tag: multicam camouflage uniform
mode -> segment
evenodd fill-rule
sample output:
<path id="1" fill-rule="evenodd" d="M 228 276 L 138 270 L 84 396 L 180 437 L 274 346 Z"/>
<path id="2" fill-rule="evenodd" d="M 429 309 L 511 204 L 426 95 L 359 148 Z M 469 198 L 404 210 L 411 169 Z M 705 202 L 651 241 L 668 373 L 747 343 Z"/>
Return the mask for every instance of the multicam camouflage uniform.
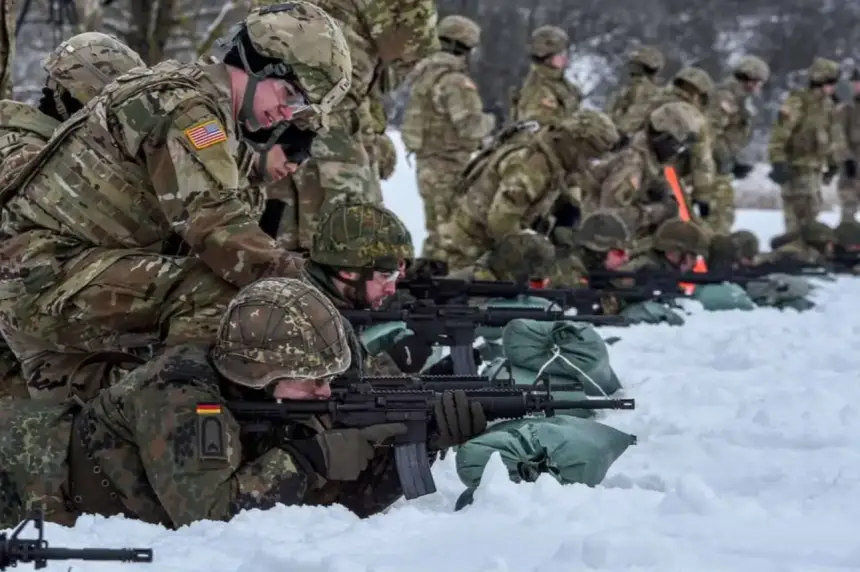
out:
<path id="1" fill-rule="evenodd" d="M 733 173 L 738 172 L 737 166 L 744 167 L 738 159 L 738 155 L 749 143 L 752 136 L 752 115 L 749 109 L 749 82 L 766 82 L 771 74 L 768 65 L 762 60 L 754 56 L 745 56 L 738 61 L 733 70 L 733 75 L 717 87 L 710 109 L 710 119 L 714 132 L 714 161 L 716 169 L 715 181 L 710 194 L 704 197 L 711 208 L 706 222 L 715 233 L 728 235 L 731 231 L 735 220 L 734 189 L 732 185 Z"/>
<path id="2" fill-rule="evenodd" d="M 840 78 L 839 63 L 818 57 L 809 68 L 809 85 L 807 89 L 793 91 L 781 106 L 777 120 L 771 131 L 768 153 L 772 168 L 771 177 L 781 188 L 786 231 L 790 232 L 815 219 L 821 210 L 822 199 L 821 195 L 822 171 L 827 168 L 826 179 L 832 178 L 845 157 L 844 133 L 836 117 L 835 106 L 831 96 L 833 88 Z"/>
<path id="3" fill-rule="evenodd" d="M 588 169 L 589 162 L 610 151 L 619 142 L 619 134 L 609 118 L 601 112 L 582 109 L 566 121 L 543 128 L 536 132 L 525 129 L 517 131 L 508 138 L 502 137 L 490 148 L 476 157 L 467 168 L 461 183 L 464 195 L 455 206 L 451 219 L 440 231 L 441 244 L 450 269 L 456 270 L 474 263 L 480 255 L 489 250 L 505 236 L 525 228 L 548 231 L 554 226 L 548 216 L 557 200 L 567 192 L 569 176 Z"/>
<path id="4" fill-rule="evenodd" d="M 529 47 L 529 52 L 532 62 L 529 72 L 522 87 L 512 95 L 510 118 L 512 122 L 535 120 L 542 124 L 556 123 L 567 119 L 579 109 L 583 96 L 581 90 L 564 76 L 565 69 L 553 66 L 551 62 L 553 56 L 566 53 L 569 48 L 569 37 L 565 31 L 554 26 L 541 26 L 533 32 Z"/>
<path id="5" fill-rule="evenodd" d="M 228 520 L 243 510 L 272 508 L 276 503 L 320 505 L 343 504 L 363 517 L 381 511 L 401 495 L 390 448 L 371 449 L 365 472 L 339 481 L 323 479 L 301 445 L 327 433 L 331 423 L 323 416 L 279 428 L 278 434 L 240 435 L 240 425 L 225 405 L 225 400 L 266 399 L 264 389 L 282 380 L 326 379 L 344 372 L 350 364 L 350 349 L 339 313 L 321 292 L 300 281 L 275 277 L 257 282 L 240 291 L 229 305 L 212 346 L 180 345 L 142 366 L 82 407 L 30 402 L 0 402 L 0 528 L 16 524 L 30 504 L 45 503 L 49 520 L 69 525 L 79 514 L 123 515 L 174 529 L 203 519 Z"/>
<path id="6" fill-rule="evenodd" d="M 383 102 L 383 95 L 380 87 L 376 84 L 363 102 L 360 109 L 361 121 L 361 137 L 364 149 L 367 154 L 371 170 L 375 178 L 367 200 L 383 205 L 379 159 L 379 152 L 380 140 L 385 139 L 385 132 L 388 121 Z"/>
<path id="7" fill-rule="evenodd" d="M 837 187 L 841 208 L 841 221 L 853 221 L 860 205 L 860 179 L 858 175 L 858 161 L 860 161 L 860 69 L 855 68 L 852 73 L 851 80 L 854 86 L 853 98 L 849 101 L 838 106 L 837 111 L 837 119 L 844 133 L 846 144 L 846 158 L 840 171 Z"/>
<path id="8" fill-rule="evenodd" d="M 315 4 L 333 16 L 346 37 L 352 61 L 351 89 L 335 108 L 329 122 L 329 130 L 315 138 L 311 152 L 312 159 L 303 165 L 290 181 L 282 181 L 271 192 L 287 204 L 280 230 L 289 249 L 309 249 L 321 215 L 331 204 L 349 196 L 356 200 L 368 200 L 381 197 L 380 184 L 364 147 L 363 131 L 368 117 L 364 101 L 390 69 L 392 76 L 391 85 L 384 88 L 393 90 L 418 61 L 440 48 L 436 34 L 437 16 L 436 2 L 432 0 L 366 0 L 359 2 L 348 0 L 313 0 Z M 258 4 L 270 4 L 278 0 L 254 0 Z"/>
<path id="9" fill-rule="evenodd" d="M 81 33 L 60 44 L 47 58 L 44 68 L 48 75 L 47 83 L 56 100 L 54 104 L 59 117 L 53 117 L 28 104 L 10 100 L 0 100 L 0 163 L 3 167 L 3 178 L 10 177 L 42 149 L 61 122 L 69 118 L 69 111 L 63 101 L 73 103 L 78 106 L 85 104 L 116 77 L 144 63 L 137 53 L 115 38 L 96 32 Z M 18 360 L 4 341 L 0 341 L 0 397 L 6 396 L 25 397 L 27 393 L 26 385 L 22 377 Z"/>
<path id="10" fill-rule="evenodd" d="M 617 125 L 621 125 L 630 109 L 642 105 L 658 96 L 661 86 L 657 83 L 656 78 L 664 66 L 665 59 L 658 47 L 643 45 L 632 50 L 628 57 L 627 67 L 629 76 L 628 82 L 609 98 L 606 108 L 607 113 Z"/>
<path id="11" fill-rule="evenodd" d="M 409 152 L 415 154 L 418 189 L 424 205 L 425 226 L 427 233 L 423 249 L 424 258 L 436 258 L 441 254 L 439 248 L 438 227 L 449 219 L 450 211 L 456 199 L 456 188 L 459 177 L 474 152 L 480 147 L 482 140 L 492 132 L 495 122 L 494 116 L 483 112 L 483 102 L 475 84 L 467 72 L 469 54 L 479 45 L 481 29 L 475 22 L 462 16 L 453 15 L 445 18 L 439 23 L 439 35 L 443 50 L 423 60 L 418 65 L 411 76 L 410 98 L 405 110 L 401 132 L 404 144 Z"/>
<path id="12" fill-rule="evenodd" d="M 493 248 L 482 256 L 472 265 L 449 274 L 449 278 L 465 280 L 493 280 L 512 281 L 520 283 L 526 280 L 548 278 L 552 276 L 556 263 L 556 250 L 548 238 L 530 229 L 524 229 L 505 237 Z"/>
<path id="13" fill-rule="evenodd" d="M 264 276 L 298 274 L 302 260 L 281 248 L 257 226 L 264 201 L 246 179 L 255 157 L 237 131 L 249 108 L 234 119 L 229 74 L 225 64 L 205 65 L 165 62 L 153 68 L 132 70 L 90 103 L 90 113 L 80 113 L 62 125 L 23 175 L 5 190 L 10 193 L 3 220 L 3 230 L 12 237 L 2 244 L 3 280 L 0 284 L 0 321 L 4 337 L 19 358 L 33 397 L 64 397 L 68 394 L 70 374 L 83 357 L 95 352 L 212 340 L 219 318 L 236 289 Z M 264 56 L 290 63 L 311 104 L 312 114 L 301 117 L 312 130 L 349 86 L 350 62 L 344 37 L 330 18 L 312 4 L 294 1 L 275 11 L 252 11 L 233 40 L 240 43 L 247 33 Z M 319 61 L 319 51 L 330 54 L 331 60 Z M 289 47 L 275 33 L 290 39 Z"/>
<path id="14" fill-rule="evenodd" d="M 630 261 L 621 268 L 622 271 L 635 271 L 650 268 L 677 272 L 678 268 L 664 254 L 671 252 L 686 254 L 692 254 L 704 257 L 708 256 L 710 239 L 708 234 L 701 226 L 694 222 L 688 222 L 675 218 L 664 222 L 654 234 L 650 250 L 633 257 Z"/>
<path id="15" fill-rule="evenodd" d="M 797 229 L 777 238 L 781 239 L 779 245 L 770 252 L 761 254 L 758 262 L 776 262 L 788 260 L 794 260 L 811 264 L 822 264 L 832 258 L 837 238 L 833 229 L 824 223 L 817 221 L 810 221 Z"/>

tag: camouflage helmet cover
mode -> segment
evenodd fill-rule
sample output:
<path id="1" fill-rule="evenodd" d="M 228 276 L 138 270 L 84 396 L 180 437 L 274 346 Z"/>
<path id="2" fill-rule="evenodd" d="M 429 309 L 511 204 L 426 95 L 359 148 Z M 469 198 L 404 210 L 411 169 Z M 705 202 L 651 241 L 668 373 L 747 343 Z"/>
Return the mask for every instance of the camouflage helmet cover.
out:
<path id="1" fill-rule="evenodd" d="M 330 300 L 321 292 L 306 282 L 285 278 L 271 278 L 258 281 L 243 288 L 231 301 L 220 324 L 216 341 L 212 349 L 212 361 L 218 371 L 226 378 L 237 384 L 257 389 L 262 389 L 279 380 L 319 379 L 343 373 L 350 365 L 352 356 L 342 317 Z"/>
<path id="2" fill-rule="evenodd" d="M 649 123 L 653 130 L 659 133 L 668 133 L 678 142 L 683 143 L 696 139 L 704 127 L 704 116 L 693 106 L 686 102 L 677 101 L 664 104 L 651 113 L 649 117 Z"/>
<path id="3" fill-rule="evenodd" d="M 51 79 L 58 84 L 80 103 L 85 104 L 98 95 L 104 87 L 118 77 L 137 67 L 145 67 L 145 63 L 137 53 L 121 41 L 109 35 L 98 32 L 85 32 L 74 36 L 63 42 L 47 56 L 43 64 L 43 68 Z"/>
<path id="4" fill-rule="evenodd" d="M 372 203 L 359 203 L 357 204 L 340 204 L 334 207 L 323 217 L 314 236 L 309 259 L 319 264 L 344 268 L 369 268 L 386 271 L 398 270 L 402 261 L 411 262 L 414 257 L 414 250 L 410 233 L 402 222 L 392 211 Z"/>
<path id="5" fill-rule="evenodd" d="M 695 67 L 688 67 L 681 69 L 674 77 L 672 82 L 676 85 L 680 83 L 686 84 L 690 86 L 699 94 L 706 97 L 713 92 L 715 85 L 710 75 L 703 69 Z"/>
<path id="6" fill-rule="evenodd" d="M 588 109 L 583 109 L 576 112 L 569 118 L 560 122 L 559 128 L 566 136 L 562 142 L 562 145 L 568 144 L 582 150 L 584 143 L 588 154 L 599 156 L 609 151 L 618 144 L 621 136 L 615 124 L 608 115 L 600 111 Z"/>
<path id="7" fill-rule="evenodd" d="M 836 83 L 840 76 L 840 67 L 838 63 L 832 60 L 821 58 L 816 58 L 808 70 L 809 80 L 814 83 L 819 84 Z"/>
<path id="8" fill-rule="evenodd" d="M 752 55 L 746 55 L 741 58 L 733 68 L 733 72 L 744 76 L 752 80 L 765 82 L 769 79 L 770 73 L 770 69 L 767 63 L 759 57 Z"/>
<path id="9" fill-rule="evenodd" d="M 529 48 L 530 54 L 535 57 L 542 58 L 561 53 L 566 52 L 569 46 L 569 36 L 564 30 L 555 26 L 546 25 L 535 29 L 531 36 Z"/>
<path id="10" fill-rule="evenodd" d="M 259 5 L 252 10 L 229 42 L 236 43 L 245 30 L 252 46 L 261 56 L 280 61 L 289 66 L 309 101 L 323 118 L 343 99 L 351 85 L 352 63 L 348 46 L 340 27 L 324 10 L 308 2 L 295 0 L 289 2 L 267 5 Z"/>
<path id="11" fill-rule="evenodd" d="M 688 252 L 707 257 L 709 249 L 709 238 L 705 231 L 695 223 L 686 221 L 678 218 L 665 221 L 656 231 L 653 240 L 653 248 L 666 252 L 673 251 Z"/>
<path id="12" fill-rule="evenodd" d="M 632 50 L 628 57 L 629 62 L 639 64 L 657 73 L 663 67 L 665 60 L 663 53 L 657 47 L 649 45 L 643 45 L 637 47 Z"/>
<path id="13" fill-rule="evenodd" d="M 441 39 L 448 39 L 459 43 L 469 48 L 475 48 L 480 42 L 481 29 L 477 23 L 466 17 L 459 15 L 450 15 L 439 21 L 438 28 L 438 34 Z"/>
<path id="14" fill-rule="evenodd" d="M 834 229 L 826 224 L 819 221 L 811 221 L 800 228 L 800 237 L 803 242 L 813 246 L 822 246 L 828 243 L 837 243 L 837 238 Z"/>
<path id="15" fill-rule="evenodd" d="M 860 223 L 853 220 L 848 220 L 840 223 L 835 230 L 836 243 L 845 249 L 850 250 L 856 250 L 860 249 Z"/>
<path id="16" fill-rule="evenodd" d="M 736 252 L 739 257 L 744 258 L 754 258 L 760 254 L 760 243 L 758 237 L 750 231 L 746 230 L 734 231 L 730 236 Z"/>
<path id="17" fill-rule="evenodd" d="M 530 229 L 524 229 L 517 232 L 509 234 L 500 240 L 490 252 L 487 261 L 487 265 L 490 271 L 500 280 L 516 281 L 522 279 L 537 278 L 549 276 L 554 265 L 556 253 L 553 245 L 547 237 Z"/>
<path id="18" fill-rule="evenodd" d="M 577 242 L 580 246 L 596 252 L 607 252 L 613 249 L 621 249 L 625 250 L 629 248 L 632 237 L 629 229 L 621 217 L 614 213 L 607 211 L 597 211 L 585 217 L 577 233 Z"/>

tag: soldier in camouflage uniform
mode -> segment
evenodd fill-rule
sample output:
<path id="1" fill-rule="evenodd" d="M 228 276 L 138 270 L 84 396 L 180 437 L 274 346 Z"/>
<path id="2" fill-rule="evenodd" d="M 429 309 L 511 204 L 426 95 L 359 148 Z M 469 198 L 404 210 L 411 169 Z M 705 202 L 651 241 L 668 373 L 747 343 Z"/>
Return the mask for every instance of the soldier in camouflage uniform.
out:
<path id="1" fill-rule="evenodd" d="M 563 288 L 574 288 L 587 287 L 590 272 L 594 270 L 617 270 L 627 262 L 632 236 L 624 220 L 613 211 L 597 211 L 585 217 L 580 226 L 570 240 L 561 242 L 557 248 L 556 266 L 552 275 L 551 286 Z"/>
<path id="2" fill-rule="evenodd" d="M 91 99 L 116 77 L 134 68 L 146 65 L 137 53 L 115 38 L 98 32 L 86 32 L 75 36 L 62 43 L 48 56 L 43 67 L 49 76 L 38 108 L 12 100 L 0 100 L 0 162 L 3 166 L 3 177 L 10 177 L 42 148 L 58 126 Z M 20 365 L 14 354 L 6 345 L 5 341 L 0 341 L 0 397 L 8 395 L 22 397 L 27 395 L 26 385 L 20 375 Z"/>
<path id="3" fill-rule="evenodd" d="M 237 289 L 264 276 L 299 274 L 302 260 L 280 246 L 257 225 L 265 201 L 249 178 L 276 179 L 294 170 L 297 157 L 307 157 L 307 143 L 348 88 L 351 72 L 347 43 L 335 23 L 316 6 L 301 1 L 250 12 L 231 40 L 232 47 L 221 64 L 163 62 L 155 68 L 130 71 L 91 102 L 90 113 L 81 112 L 61 126 L 49 143 L 18 177 L 1 191 L 7 199 L 1 225 L 10 238 L 2 244 L 3 275 L 0 284 L 0 322 L 2 333 L 20 361 L 32 395 L 66 396 L 76 366 L 89 355 L 108 350 L 146 351 L 153 345 L 212 340 L 222 311 Z M 98 378 L 81 371 L 82 381 Z"/>
<path id="4" fill-rule="evenodd" d="M 683 162 L 683 155 L 689 155 L 698 135 L 703 129 L 702 125 L 703 117 L 691 104 L 681 102 L 663 104 L 652 113 L 645 128 L 634 135 L 628 145 L 612 157 L 600 168 L 607 174 L 600 184 L 596 202 L 597 208 L 610 209 L 618 213 L 632 232 L 635 249 L 647 249 L 647 241 L 661 223 L 678 215 L 678 206 L 663 174 L 663 166 Z"/>
<path id="5" fill-rule="evenodd" d="M 366 98 L 377 89 L 383 95 L 389 90 L 394 90 L 419 60 L 438 50 L 436 1 L 432 0 L 313 0 L 315 4 L 332 15 L 346 36 L 353 64 L 350 90 L 336 107 L 329 121 L 329 129 L 314 140 L 311 160 L 296 173 L 292 180 L 280 183 L 269 193 L 286 204 L 280 223 L 281 242 L 290 250 L 309 249 L 321 214 L 335 202 L 351 195 L 354 200 L 369 200 L 381 198 L 380 182 L 365 150 L 363 132 L 374 129 L 365 126 L 371 115 Z M 254 0 L 259 4 L 267 4 L 274 0 Z"/>
<path id="6" fill-rule="evenodd" d="M 774 238 L 771 244 L 773 248 L 771 252 L 760 254 L 758 262 L 766 262 L 796 261 L 812 264 L 822 264 L 833 258 L 837 238 L 833 229 L 827 225 L 818 221 L 812 220 L 801 226 L 795 230 Z"/>
<path id="7" fill-rule="evenodd" d="M 703 197 L 710 207 L 707 223 L 714 232 L 727 235 L 731 232 L 735 218 L 734 189 L 732 185 L 732 178 L 742 179 L 752 170 L 752 166 L 744 164 L 739 159 L 739 154 L 750 142 L 752 135 L 752 123 L 753 117 L 750 110 L 749 97 L 753 94 L 759 93 L 762 86 L 769 78 L 770 71 L 768 65 L 756 56 L 743 56 L 734 67 L 732 76 L 717 87 L 711 106 L 710 119 L 714 137 L 713 145 L 716 175 L 711 194 Z"/>
<path id="8" fill-rule="evenodd" d="M 821 210 L 821 199 L 822 171 L 825 184 L 835 176 L 846 155 L 844 132 L 836 116 L 833 95 L 840 76 L 839 63 L 818 57 L 808 69 L 808 88 L 791 92 L 780 108 L 778 118 L 771 131 L 768 153 L 772 169 L 770 177 L 781 189 L 786 232 L 791 232 L 815 219 Z"/>
<path id="9" fill-rule="evenodd" d="M 544 124 L 556 123 L 567 119 L 579 109 L 583 96 L 580 88 L 565 78 L 565 73 L 568 63 L 569 37 L 565 31 L 555 26 L 541 26 L 532 33 L 529 49 L 531 60 L 530 70 L 522 87 L 513 94 L 510 116 L 512 122 L 534 120 Z"/>
<path id="10" fill-rule="evenodd" d="M 752 232 L 748 230 L 740 230 L 732 233 L 730 237 L 733 244 L 737 263 L 741 266 L 751 266 L 757 263 L 761 251 L 758 237 Z"/>
<path id="11" fill-rule="evenodd" d="M 228 520 L 243 510 L 274 508 L 275 504 L 327 506 L 340 503 L 362 518 L 383 511 L 402 495 L 389 439 L 406 433 L 404 424 L 381 424 L 358 428 L 335 428 L 326 414 L 274 427 L 269 433 L 241 434 L 241 426 L 226 406 L 226 401 L 318 400 L 331 397 L 330 380 L 348 369 L 351 352 L 342 320 L 332 302 L 305 281 L 271 277 L 246 286 L 229 304 L 213 344 L 176 346 L 139 368 L 83 406 L 18 401 L 0 403 L 0 529 L 14 525 L 32 505 L 45 505 L 47 520 L 70 526 L 79 514 L 123 515 L 174 529 L 201 520 Z M 442 392 L 435 407 L 435 427 L 427 444 L 431 455 L 476 436 L 487 428 L 483 409 L 460 392 Z"/>
<path id="12" fill-rule="evenodd" d="M 388 177 L 383 177 L 380 162 L 380 153 L 389 150 L 388 148 L 382 149 L 386 141 L 391 141 L 385 134 L 388 122 L 387 115 L 384 108 L 381 81 L 378 81 L 364 100 L 360 109 L 361 117 L 361 136 L 364 149 L 367 154 L 371 170 L 376 178 L 372 186 L 369 200 L 378 204 L 384 204 L 380 182 Z"/>
<path id="13" fill-rule="evenodd" d="M 658 48 L 653 46 L 644 45 L 636 48 L 628 55 L 627 70 L 629 75 L 628 82 L 609 98 L 606 111 L 617 125 L 621 125 L 630 109 L 640 106 L 657 97 L 662 88 L 657 81 L 657 77 L 664 65 L 665 61 L 663 54 Z"/>
<path id="14" fill-rule="evenodd" d="M 505 237 L 489 251 L 483 255 L 472 265 L 449 274 L 449 278 L 465 280 L 498 280 L 522 283 L 532 280 L 540 280 L 551 278 L 556 262 L 556 250 L 548 238 L 530 229 L 524 229 Z"/>
<path id="15" fill-rule="evenodd" d="M 684 273 L 693 271 L 698 256 L 706 257 L 708 255 L 710 238 L 708 234 L 699 224 L 675 218 L 664 222 L 655 233 L 649 250 L 634 257 L 619 270 L 626 271 L 636 271 L 644 269 L 653 269 Z"/>
<path id="16" fill-rule="evenodd" d="M 407 151 L 415 154 L 418 189 L 424 205 L 425 228 L 427 232 L 422 255 L 426 258 L 440 257 L 438 228 L 449 219 L 450 211 L 456 199 L 456 187 L 459 177 L 472 155 L 481 145 L 482 140 L 492 132 L 495 124 L 494 117 L 483 112 L 483 102 L 475 84 L 468 74 L 469 55 L 479 46 L 481 29 L 475 22 L 462 16 L 454 15 L 444 18 L 439 24 L 439 37 L 443 50 L 421 61 L 411 76 L 410 97 L 404 112 L 401 134 Z"/>
<path id="17" fill-rule="evenodd" d="M 441 246 L 445 253 L 445 259 L 452 271 L 474 263 L 483 253 L 491 249 L 503 238 L 524 228 L 532 228 L 547 235 L 555 225 L 550 215 L 557 200 L 567 192 L 569 178 L 576 173 L 586 171 L 591 161 L 612 150 L 619 141 L 619 134 L 608 116 L 599 111 L 581 110 L 565 121 L 533 131 L 528 128 L 505 130 L 496 141 L 469 164 L 460 183 L 464 196 L 455 204 L 451 219 L 440 231 Z"/>
<path id="18" fill-rule="evenodd" d="M 841 221 L 853 221 L 860 204 L 860 179 L 858 179 L 858 160 L 860 160 L 860 69 L 855 68 L 852 73 L 851 78 L 853 93 L 853 98 L 847 102 L 840 104 L 837 109 L 837 121 L 843 130 L 846 144 L 846 159 L 843 161 L 838 180 L 837 189 L 841 207 Z"/>

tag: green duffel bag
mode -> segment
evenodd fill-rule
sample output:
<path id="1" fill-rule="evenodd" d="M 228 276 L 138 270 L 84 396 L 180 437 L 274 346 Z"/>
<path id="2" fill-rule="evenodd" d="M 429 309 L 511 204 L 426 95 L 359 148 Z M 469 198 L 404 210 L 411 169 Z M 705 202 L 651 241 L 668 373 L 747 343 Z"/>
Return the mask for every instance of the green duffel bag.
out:
<path id="1" fill-rule="evenodd" d="M 815 287 L 805 278 L 786 274 L 775 273 L 748 283 L 746 287 L 747 293 L 754 303 L 760 306 L 782 309 L 788 308 L 803 311 L 812 309 L 815 305 L 808 297 Z"/>
<path id="2" fill-rule="evenodd" d="M 488 431 L 459 447 L 456 453 L 456 467 L 459 478 L 468 487 L 456 504 L 458 509 L 470 504 L 472 494 L 479 484 L 484 470 L 491 456 L 498 452 L 513 482 L 534 482 L 541 474 L 549 474 L 562 484 L 582 483 L 592 487 L 599 484 L 604 478 L 610 466 L 636 441 L 636 437 L 595 421 L 562 415 L 552 417 L 532 418 L 507 421 L 493 425 Z"/>
<path id="3" fill-rule="evenodd" d="M 610 395 L 621 389 L 621 385 L 610 364 L 606 343 L 591 325 L 571 321 L 551 322 L 518 319 L 512 321 L 504 328 L 502 339 L 505 355 L 512 366 L 532 372 L 536 375 L 540 372 L 563 379 L 580 381 L 587 395 Z"/>
<path id="4" fill-rule="evenodd" d="M 561 308 L 556 305 L 550 300 L 532 296 L 518 296 L 517 298 L 511 299 L 497 298 L 489 299 L 486 304 L 486 308 L 517 309 L 552 310 L 560 310 Z M 495 327 L 480 326 L 476 329 L 475 336 L 482 337 L 486 340 L 493 341 L 501 338 L 503 328 Z"/>
<path id="5" fill-rule="evenodd" d="M 619 314 L 634 323 L 656 324 L 664 322 L 672 326 L 679 326 L 685 323 L 684 318 L 666 305 L 658 302 L 650 300 L 633 304 L 624 308 Z"/>
<path id="6" fill-rule="evenodd" d="M 359 337 L 361 343 L 367 352 L 369 356 L 375 356 L 382 352 L 383 349 L 414 333 L 411 329 L 407 328 L 405 322 L 399 321 L 395 322 L 387 322 L 362 328 Z"/>
<path id="7" fill-rule="evenodd" d="M 732 283 L 724 283 L 722 284 L 709 284 L 697 285 L 694 293 L 692 299 L 701 303 L 706 311 L 711 311 L 743 310 L 746 311 L 755 309 L 756 305 L 744 289 L 740 285 Z"/>

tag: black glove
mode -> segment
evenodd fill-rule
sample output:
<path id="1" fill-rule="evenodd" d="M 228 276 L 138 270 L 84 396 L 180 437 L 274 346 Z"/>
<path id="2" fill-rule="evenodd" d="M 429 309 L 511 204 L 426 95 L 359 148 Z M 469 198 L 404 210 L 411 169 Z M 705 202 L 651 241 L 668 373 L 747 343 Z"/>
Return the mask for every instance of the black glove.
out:
<path id="1" fill-rule="evenodd" d="M 829 165 L 827 171 L 823 174 L 822 178 L 824 185 L 830 184 L 835 177 L 839 171 L 839 165 Z"/>
<path id="2" fill-rule="evenodd" d="M 463 390 L 446 390 L 439 397 L 434 406 L 434 413 L 438 435 L 432 445 L 434 449 L 443 450 L 453 446 L 462 444 L 485 431 L 487 426 L 487 421 L 482 406 L 476 401 L 470 400 Z"/>
<path id="3" fill-rule="evenodd" d="M 695 207 L 697 207 L 698 212 L 700 217 L 704 219 L 709 217 L 710 211 L 710 205 L 708 201 L 694 200 L 693 203 Z"/>
<path id="4" fill-rule="evenodd" d="M 662 202 L 668 196 L 673 196 L 673 193 L 668 183 L 665 179 L 659 178 L 660 179 L 655 179 L 647 189 L 646 192 L 649 202 Z"/>
<path id="5" fill-rule="evenodd" d="M 843 172 L 846 178 L 851 179 L 856 179 L 858 174 L 858 168 L 857 161 L 853 159 L 848 159 L 843 162 Z"/>
<path id="6" fill-rule="evenodd" d="M 426 340 L 417 335 L 413 334 L 405 337 L 389 347 L 385 349 L 402 373 L 415 373 L 420 371 L 423 367 L 432 353 L 433 349 L 432 345 Z"/>
<path id="7" fill-rule="evenodd" d="M 779 185 L 784 185 L 790 180 L 791 174 L 790 167 L 785 163 L 780 162 L 771 164 L 771 170 L 768 177 L 775 183 Z"/>
<path id="8" fill-rule="evenodd" d="M 750 173 L 753 169 L 752 165 L 741 164 L 736 162 L 733 166 L 732 170 L 732 174 L 735 179 L 745 179 Z"/>
<path id="9" fill-rule="evenodd" d="M 407 433 L 407 425 L 399 423 L 373 425 L 359 429 L 335 429 L 323 432 L 310 439 L 288 441 L 284 446 L 285 450 L 300 454 L 311 466 L 315 472 L 328 480 L 343 481 L 355 481 L 376 454 L 376 447 L 396 436 Z"/>

